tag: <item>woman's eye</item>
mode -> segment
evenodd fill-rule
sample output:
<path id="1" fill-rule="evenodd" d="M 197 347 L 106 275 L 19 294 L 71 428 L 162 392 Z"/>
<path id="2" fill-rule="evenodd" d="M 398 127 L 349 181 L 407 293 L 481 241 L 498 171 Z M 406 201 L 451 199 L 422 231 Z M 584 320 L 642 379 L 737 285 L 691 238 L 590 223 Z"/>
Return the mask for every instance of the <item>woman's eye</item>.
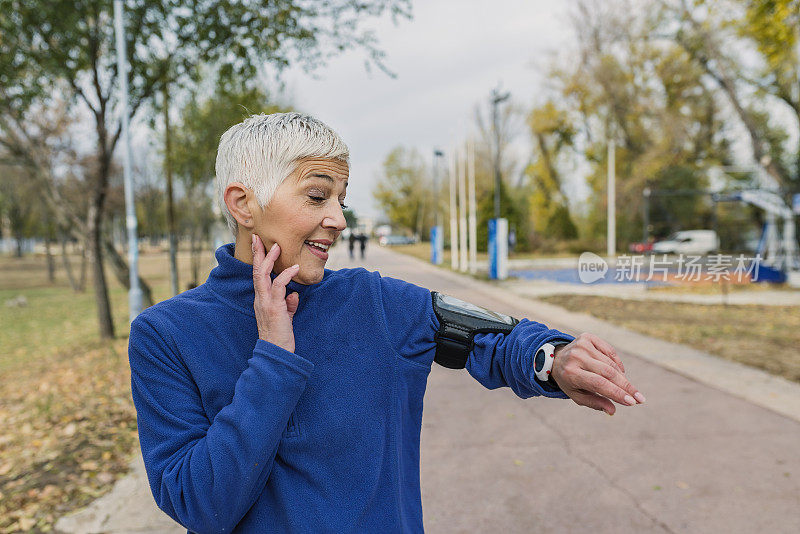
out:
<path id="1" fill-rule="evenodd" d="M 349 206 L 344 204 L 345 203 L 340 203 L 341 208 L 344 210 L 348 209 Z"/>
<path id="2" fill-rule="evenodd" d="M 326 200 L 326 198 L 322 196 L 308 195 L 311 200 L 318 203 L 322 202 Z"/>

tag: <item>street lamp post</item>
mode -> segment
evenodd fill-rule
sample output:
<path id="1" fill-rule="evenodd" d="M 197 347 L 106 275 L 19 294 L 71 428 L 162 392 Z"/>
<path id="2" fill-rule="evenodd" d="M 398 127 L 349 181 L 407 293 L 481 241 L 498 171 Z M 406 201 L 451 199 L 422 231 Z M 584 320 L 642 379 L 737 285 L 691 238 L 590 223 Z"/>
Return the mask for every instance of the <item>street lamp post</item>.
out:
<path id="1" fill-rule="evenodd" d="M 123 5 L 122 0 L 115 0 L 114 4 L 118 75 L 120 84 L 120 104 L 122 119 L 121 142 L 122 140 L 124 193 L 126 209 L 126 224 L 128 240 L 130 289 L 129 294 L 129 317 L 131 322 L 142 310 L 143 295 L 139 284 L 138 271 L 138 254 L 137 221 L 135 210 L 133 187 L 131 172 L 131 154 L 129 130 L 128 89 L 128 66 L 126 56 L 123 23 Z"/>
<path id="2" fill-rule="evenodd" d="M 501 94 L 499 88 L 492 90 L 492 111 L 493 127 L 495 139 L 495 156 L 494 160 L 495 180 L 494 205 L 494 215 L 495 219 L 500 219 L 500 185 L 501 181 L 500 158 L 500 137 L 498 121 L 498 105 L 506 100 L 510 97 L 510 93 L 506 92 Z"/>
<path id="3" fill-rule="evenodd" d="M 434 198 L 434 210 L 435 220 L 434 222 L 435 226 L 440 226 L 439 186 L 439 179 L 440 161 L 444 156 L 444 152 L 438 149 L 434 149 L 433 170 Z"/>
<path id="4" fill-rule="evenodd" d="M 436 265 L 442 264 L 443 258 L 443 244 L 444 240 L 443 229 L 440 223 L 439 186 L 439 179 L 440 163 L 445 154 L 440 150 L 434 149 L 433 166 L 434 207 L 434 226 L 431 232 L 431 262 Z"/>

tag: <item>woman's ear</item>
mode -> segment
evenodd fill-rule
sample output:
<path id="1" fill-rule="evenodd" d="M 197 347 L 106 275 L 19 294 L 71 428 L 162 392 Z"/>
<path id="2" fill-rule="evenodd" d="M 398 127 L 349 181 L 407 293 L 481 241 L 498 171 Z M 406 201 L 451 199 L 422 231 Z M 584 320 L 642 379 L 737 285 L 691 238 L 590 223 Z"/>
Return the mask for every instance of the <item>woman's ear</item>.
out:
<path id="1" fill-rule="evenodd" d="M 245 186 L 237 181 L 228 185 L 225 190 L 223 195 L 224 201 L 230 213 L 237 222 L 238 225 L 248 230 L 252 230 L 254 226 L 254 218 L 249 205 L 248 198 L 253 193 Z"/>

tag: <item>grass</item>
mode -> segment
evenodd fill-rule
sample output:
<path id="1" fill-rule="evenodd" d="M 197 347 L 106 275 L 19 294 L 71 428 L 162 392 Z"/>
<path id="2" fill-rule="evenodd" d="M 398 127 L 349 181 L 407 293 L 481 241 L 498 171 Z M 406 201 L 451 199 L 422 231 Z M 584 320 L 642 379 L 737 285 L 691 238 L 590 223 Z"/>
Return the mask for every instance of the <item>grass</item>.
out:
<path id="1" fill-rule="evenodd" d="M 557 295 L 540 299 L 573 311 L 583 312 L 635 331 L 672 342 L 687 344 L 725 359 L 749 365 L 800 383 L 800 311 L 797 306 L 726 305 L 702 305 L 691 303 L 640 301 L 595 296 L 573 295 Z"/>
<path id="2" fill-rule="evenodd" d="M 130 373 L 127 358 L 128 315 L 127 292 L 109 271 L 107 277 L 117 339 L 100 340 L 90 277 L 85 292 L 77 294 L 69 288 L 61 264 L 56 271 L 55 283 L 48 281 L 45 258 L 40 255 L 29 255 L 22 258 L 0 257 L 0 425 L 3 431 L 0 435 L 0 533 L 52 531 L 56 520 L 69 511 L 84 506 L 108 490 L 115 480 L 126 473 L 131 454 L 137 449 L 136 418 L 130 394 Z M 161 252 L 140 255 L 140 272 L 151 286 L 156 301 L 169 297 L 169 272 L 167 255 Z M 186 253 L 179 256 L 182 286 L 188 281 L 189 259 Z M 11 306 L 20 297 L 24 297 L 25 306 Z M 208 253 L 202 260 L 207 264 L 212 260 Z M 209 269 L 205 269 L 199 277 L 205 279 Z"/>

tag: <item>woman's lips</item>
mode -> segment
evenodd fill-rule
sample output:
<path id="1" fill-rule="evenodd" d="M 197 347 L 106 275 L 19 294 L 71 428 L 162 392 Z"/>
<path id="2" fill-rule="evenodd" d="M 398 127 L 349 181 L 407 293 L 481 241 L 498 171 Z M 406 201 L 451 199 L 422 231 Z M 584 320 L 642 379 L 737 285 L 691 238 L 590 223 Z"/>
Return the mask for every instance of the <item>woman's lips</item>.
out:
<path id="1" fill-rule="evenodd" d="M 307 243 L 304 243 L 304 246 L 308 248 L 312 254 L 324 260 L 327 260 L 329 256 L 328 253 L 315 246 L 311 245 Z"/>

